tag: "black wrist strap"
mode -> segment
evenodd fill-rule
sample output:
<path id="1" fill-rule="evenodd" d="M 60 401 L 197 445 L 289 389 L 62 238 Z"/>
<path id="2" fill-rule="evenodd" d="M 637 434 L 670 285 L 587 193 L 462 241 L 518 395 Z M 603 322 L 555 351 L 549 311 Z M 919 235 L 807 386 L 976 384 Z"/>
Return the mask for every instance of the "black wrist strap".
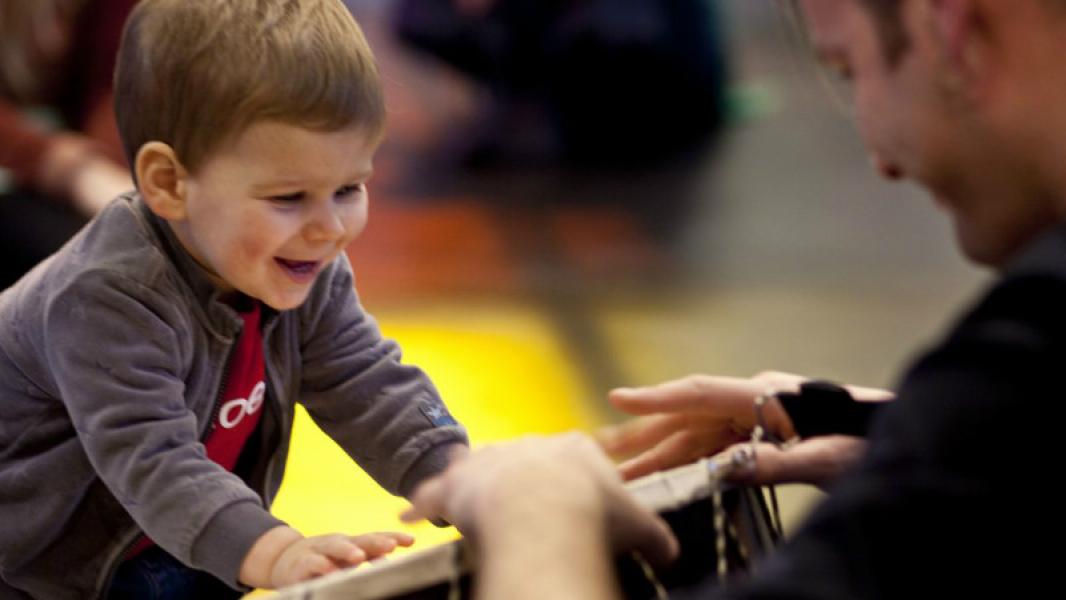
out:
<path id="1" fill-rule="evenodd" d="M 797 434 L 802 438 L 836 434 L 840 434 L 865 437 L 874 416 L 885 403 L 881 402 L 857 402 L 846 389 L 836 384 L 826 381 L 815 380 L 801 384 L 799 393 L 789 392 L 778 393 L 777 397 L 792 421 Z"/>

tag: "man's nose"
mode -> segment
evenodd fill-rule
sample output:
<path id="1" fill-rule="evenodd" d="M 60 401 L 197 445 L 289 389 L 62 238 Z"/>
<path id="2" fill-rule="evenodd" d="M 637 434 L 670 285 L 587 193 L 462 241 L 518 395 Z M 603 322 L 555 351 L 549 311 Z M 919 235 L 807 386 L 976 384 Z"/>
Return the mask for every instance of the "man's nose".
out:
<path id="1" fill-rule="evenodd" d="M 875 153 L 870 155 L 870 162 L 876 172 L 886 179 L 893 181 L 897 181 L 903 179 L 904 173 L 902 169 L 896 164 L 886 159 L 879 154 Z"/>

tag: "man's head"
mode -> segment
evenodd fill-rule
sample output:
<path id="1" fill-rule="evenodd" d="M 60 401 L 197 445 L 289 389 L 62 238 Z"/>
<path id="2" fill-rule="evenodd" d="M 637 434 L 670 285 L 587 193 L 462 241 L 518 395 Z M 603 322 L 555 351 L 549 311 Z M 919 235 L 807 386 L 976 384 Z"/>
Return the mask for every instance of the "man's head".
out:
<path id="1" fill-rule="evenodd" d="M 367 216 L 366 183 L 384 126 L 384 106 L 378 74 L 364 36 L 340 0 L 141 0 L 127 24 L 116 74 L 116 109 L 120 130 L 140 191 L 149 207 L 168 223 L 186 250 L 202 265 L 222 291 L 244 293 L 280 310 L 297 307 L 305 300 L 318 274 L 363 230 Z"/>
<path id="2" fill-rule="evenodd" d="M 1007 3 L 997 0 L 799 0 L 818 58 L 852 85 L 857 124 L 881 173 L 890 178 L 910 178 L 924 185 L 952 216 L 961 248 L 975 261 L 1000 265 L 1035 236 L 1066 215 L 1066 181 L 1059 166 L 1066 156 L 1066 77 L 1055 58 L 1066 52 L 1066 17 L 1062 0 L 1018 0 Z"/>

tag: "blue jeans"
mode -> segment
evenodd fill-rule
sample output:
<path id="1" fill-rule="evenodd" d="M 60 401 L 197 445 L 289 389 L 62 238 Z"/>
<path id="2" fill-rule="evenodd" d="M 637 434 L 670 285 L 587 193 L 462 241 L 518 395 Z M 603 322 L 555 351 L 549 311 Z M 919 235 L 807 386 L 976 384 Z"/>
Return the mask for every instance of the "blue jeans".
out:
<path id="1" fill-rule="evenodd" d="M 125 600 L 236 599 L 241 597 L 241 593 L 231 588 L 210 574 L 186 566 L 157 546 L 152 546 L 133 559 L 124 562 L 117 570 L 114 576 L 107 596 L 108 600 Z"/>

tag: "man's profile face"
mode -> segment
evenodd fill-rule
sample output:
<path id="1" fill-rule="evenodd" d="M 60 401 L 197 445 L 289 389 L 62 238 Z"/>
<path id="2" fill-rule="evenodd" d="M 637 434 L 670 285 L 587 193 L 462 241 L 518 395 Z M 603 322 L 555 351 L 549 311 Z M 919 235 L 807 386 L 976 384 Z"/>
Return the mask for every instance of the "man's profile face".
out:
<path id="1" fill-rule="evenodd" d="M 804 20 L 818 60 L 851 87 L 856 124 L 877 170 L 888 179 L 912 179 L 928 190 L 937 204 L 951 216 L 960 247 L 972 260 L 997 265 L 1009 258 L 1048 217 L 1041 195 L 1030 193 L 1024 157 L 1002 151 L 1009 140 L 987 127 L 981 114 L 962 92 L 963 83 L 945 55 L 944 40 L 936 37 L 933 3 L 922 0 L 902 0 L 901 19 L 909 44 L 895 61 L 887 59 L 873 14 L 858 0 L 799 0 Z"/>

